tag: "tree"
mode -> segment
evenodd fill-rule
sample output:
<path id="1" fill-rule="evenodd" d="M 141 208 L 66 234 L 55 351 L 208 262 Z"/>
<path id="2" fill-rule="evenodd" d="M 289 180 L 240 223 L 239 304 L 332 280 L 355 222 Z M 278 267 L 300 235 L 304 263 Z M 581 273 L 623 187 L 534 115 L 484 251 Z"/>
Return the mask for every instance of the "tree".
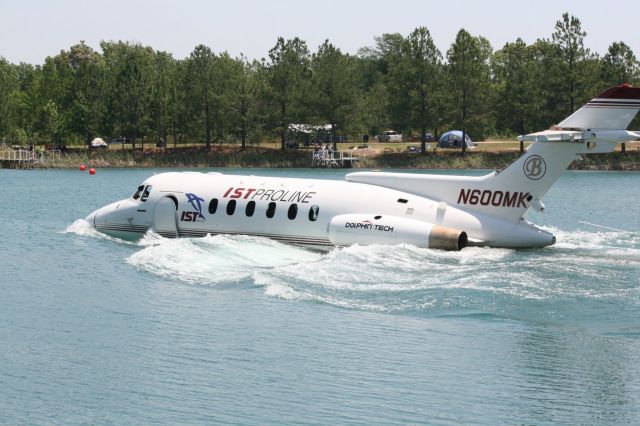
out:
<path id="1" fill-rule="evenodd" d="M 18 84 L 18 89 L 13 91 L 10 95 L 8 108 L 9 120 L 13 129 L 9 131 L 12 138 L 14 136 L 22 142 L 31 139 L 37 127 L 37 122 L 42 103 L 40 100 L 40 88 L 42 84 L 42 79 L 41 68 L 24 63 L 21 63 L 13 67 Z"/>
<path id="2" fill-rule="evenodd" d="M 368 126 L 371 133 L 376 135 L 381 133 L 386 129 L 390 127 L 391 120 L 389 116 L 389 100 L 391 97 L 383 75 L 378 74 L 375 81 L 366 93 L 366 110 Z"/>
<path id="3" fill-rule="evenodd" d="M 19 89 L 18 77 L 16 71 L 12 65 L 7 62 L 4 58 L 0 57 L 0 139 L 4 140 L 14 126 L 10 118 L 10 111 L 12 104 L 12 98 Z"/>
<path id="4" fill-rule="evenodd" d="M 69 119 L 69 130 L 79 135 L 83 135 L 87 145 L 99 131 L 103 123 L 105 111 L 104 96 L 105 67 L 102 56 L 82 42 L 71 47 L 69 52 L 61 52 L 61 58 L 67 65 L 72 79 L 70 92 L 71 96 L 71 104 L 68 108 Z"/>
<path id="5" fill-rule="evenodd" d="M 303 106 L 305 90 L 310 77 L 309 62 L 309 52 L 305 42 L 296 37 L 296 38 L 285 41 L 283 37 L 279 37 L 276 44 L 269 52 L 270 61 L 268 68 L 269 97 L 275 104 L 277 109 L 276 113 L 281 142 L 281 149 L 285 150 L 285 143 L 286 133 L 293 117 L 301 117 L 300 110 Z"/>
<path id="6" fill-rule="evenodd" d="M 177 63 L 170 53 L 164 52 L 155 52 L 153 75 L 151 86 L 151 103 L 150 101 L 152 127 L 157 137 L 167 143 L 168 137 L 169 129 L 174 129 L 174 145 L 175 143 L 175 129 L 176 113 L 178 102 L 176 94 L 177 79 Z"/>
<path id="7" fill-rule="evenodd" d="M 401 93 L 401 97 L 405 98 L 407 105 L 406 110 L 409 116 L 412 127 L 419 129 L 421 134 L 421 153 L 426 154 L 426 138 L 427 130 L 433 121 L 436 97 L 435 93 L 441 83 L 440 72 L 442 55 L 436 47 L 430 34 L 426 27 L 418 27 L 410 34 L 403 45 L 402 58 L 395 67 L 399 69 L 397 75 L 401 76 L 405 90 Z"/>
<path id="8" fill-rule="evenodd" d="M 381 36 L 375 37 L 376 45 L 372 47 L 366 47 L 359 50 L 359 55 L 364 61 L 365 80 L 368 91 L 375 90 L 379 95 L 386 94 L 384 98 L 378 97 L 371 100 L 375 102 L 379 102 L 386 105 L 385 117 L 386 123 L 378 123 L 374 126 L 378 134 L 384 128 L 378 127 L 393 128 L 398 131 L 402 132 L 410 126 L 410 118 L 407 114 L 408 102 L 406 94 L 408 90 L 405 79 L 405 70 L 399 65 L 403 58 L 403 52 L 406 47 L 406 40 L 400 33 L 386 33 Z M 381 90 L 383 85 L 386 90 Z"/>
<path id="9" fill-rule="evenodd" d="M 191 108 L 195 110 L 204 122 L 205 132 L 206 149 L 209 150 L 211 145 L 213 122 L 213 111 L 217 106 L 217 95 L 214 88 L 216 77 L 216 72 L 215 67 L 216 57 L 210 48 L 202 44 L 195 47 L 187 61 L 186 72 L 186 76 L 188 83 L 188 92 L 192 98 Z"/>
<path id="10" fill-rule="evenodd" d="M 452 97 L 451 101 L 456 105 L 458 110 L 454 121 L 461 125 L 463 133 L 462 154 L 466 153 L 466 134 L 468 129 L 472 130 L 477 137 L 483 137 L 487 132 L 490 125 L 489 117 L 487 112 L 491 95 L 491 86 L 489 60 L 491 53 L 491 47 L 488 41 L 482 37 L 474 37 L 462 28 L 458 33 L 454 42 L 447 52 L 449 88 Z"/>
<path id="11" fill-rule="evenodd" d="M 586 62 L 591 56 L 589 50 L 584 47 L 584 38 L 587 33 L 581 29 L 581 23 L 579 19 L 564 12 L 561 20 L 556 21 L 555 30 L 552 36 L 552 42 L 557 50 L 558 67 L 556 69 L 559 75 L 562 76 L 562 83 L 560 87 L 560 93 L 564 95 L 568 101 L 568 110 L 564 111 L 568 114 L 575 111 L 577 99 L 582 95 L 584 89 L 587 73 L 584 73 L 584 66 Z"/>
<path id="12" fill-rule="evenodd" d="M 514 43 L 506 43 L 504 47 L 493 55 L 492 64 L 497 100 L 496 106 L 497 114 L 496 123 L 498 131 L 516 132 L 522 135 L 532 130 L 534 126 L 531 117 L 539 111 L 540 97 L 536 95 L 534 52 L 522 39 L 518 38 Z"/>
<path id="13" fill-rule="evenodd" d="M 385 75 L 389 73 L 389 67 L 401 57 L 405 41 L 404 37 L 398 33 L 385 33 L 380 36 L 373 37 L 376 43 L 374 47 L 366 47 L 359 49 L 358 54 L 361 58 L 369 59 L 374 66 L 374 70 L 373 74 L 378 73 Z"/>
<path id="14" fill-rule="evenodd" d="M 603 59 L 602 76 L 603 81 L 609 86 L 617 85 L 625 83 L 634 83 L 640 76 L 640 69 L 639 64 L 631 48 L 623 42 L 614 42 L 609 46 L 608 50 Z"/>
<path id="15" fill-rule="evenodd" d="M 144 142 L 144 135 L 148 130 L 150 105 L 151 81 L 155 52 L 149 47 L 145 47 L 139 44 L 132 44 L 121 42 L 102 42 L 101 47 L 104 53 L 107 79 L 108 108 L 112 117 L 107 118 L 113 132 L 117 130 L 131 138 L 132 144 L 132 155 L 135 155 L 135 148 L 137 139 L 141 134 Z"/>
<path id="16" fill-rule="evenodd" d="M 256 130 L 259 121 L 257 112 L 258 102 L 258 94 L 260 87 L 260 80 L 258 77 L 258 72 L 260 65 L 257 61 L 249 62 L 245 56 L 241 55 L 241 57 L 229 62 L 230 73 L 228 75 L 230 82 L 230 88 L 229 92 L 231 96 L 229 103 L 232 115 L 231 115 L 234 125 L 233 132 L 239 135 L 241 143 L 241 149 L 245 150 L 249 137 L 249 133 Z"/>
<path id="17" fill-rule="evenodd" d="M 52 144 L 59 145 L 62 139 L 62 135 L 65 130 L 65 123 L 60 112 L 59 111 L 57 106 L 53 100 L 49 100 L 44 107 L 45 121 L 45 131 Z"/>
<path id="18" fill-rule="evenodd" d="M 350 56 L 344 54 L 326 39 L 316 53 L 312 56 L 311 65 L 314 96 L 313 109 L 317 115 L 317 124 L 323 124 L 328 122 L 331 126 L 333 137 L 333 147 L 336 151 L 336 134 L 346 132 L 356 110 L 358 95 L 355 63 Z"/>

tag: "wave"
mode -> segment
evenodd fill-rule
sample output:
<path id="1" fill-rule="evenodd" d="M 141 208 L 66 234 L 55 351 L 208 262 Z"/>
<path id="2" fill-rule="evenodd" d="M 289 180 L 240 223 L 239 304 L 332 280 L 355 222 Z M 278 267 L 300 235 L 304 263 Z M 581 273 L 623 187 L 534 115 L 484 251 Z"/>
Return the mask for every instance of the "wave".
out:
<path id="1" fill-rule="evenodd" d="M 262 237 L 219 235 L 196 238 L 167 239 L 150 232 L 138 243 L 144 248 L 129 257 L 126 261 L 137 268 L 168 279 L 174 279 L 191 284 L 210 285 L 234 283 L 249 278 L 258 270 L 272 268 L 295 263 L 311 261 L 321 255 L 297 247 L 286 245 Z"/>
<path id="2" fill-rule="evenodd" d="M 615 232 L 564 231 L 549 228 L 559 239 L 555 246 L 542 249 L 520 250 L 470 247 L 458 252 L 448 252 L 405 245 L 392 246 L 380 245 L 335 248 L 328 252 L 318 252 L 260 237 L 236 235 L 219 235 L 200 238 L 166 239 L 150 231 L 137 244 L 141 249 L 128 257 L 127 262 L 138 269 L 166 279 L 205 286 L 228 285 L 257 286 L 263 288 L 265 295 L 291 301 L 302 301 L 326 304 L 349 309 L 434 316 L 485 315 L 519 319 L 550 318 L 566 315 L 579 317 L 595 303 L 616 303 L 640 305 L 640 237 L 637 233 Z M 77 221 L 67 228 L 67 232 L 96 237 L 97 232 L 87 224 Z"/>
<path id="3" fill-rule="evenodd" d="M 96 230 L 90 223 L 83 219 L 76 219 L 72 224 L 68 225 L 62 233 L 68 233 L 73 234 L 84 237 L 88 237 L 103 240 L 111 241 L 120 243 L 125 244 L 136 245 L 137 243 L 110 236 Z"/>

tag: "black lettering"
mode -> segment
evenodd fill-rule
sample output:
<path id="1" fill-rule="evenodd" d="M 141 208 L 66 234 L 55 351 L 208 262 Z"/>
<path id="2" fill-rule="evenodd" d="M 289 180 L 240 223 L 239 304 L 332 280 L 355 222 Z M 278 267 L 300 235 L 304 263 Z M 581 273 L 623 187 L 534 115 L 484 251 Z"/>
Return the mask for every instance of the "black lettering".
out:
<path id="1" fill-rule="evenodd" d="M 313 194 L 315 194 L 315 192 L 307 192 L 301 202 L 302 203 L 309 203 L 309 201 L 308 200 L 312 198 Z"/>
<path id="2" fill-rule="evenodd" d="M 492 192 L 488 190 L 486 190 L 482 192 L 482 194 L 480 198 L 480 204 L 485 206 L 488 205 L 491 199 L 491 196 Z"/>
<path id="3" fill-rule="evenodd" d="M 268 199 L 274 191 L 272 190 L 266 190 L 261 198 L 261 200 Z"/>
<path id="4" fill-rule="evenodd" d="M 282 196 L 279 201 L 283 201 L 284 202 L 289 201 L 286 199 L 289 193 L 288 189 L 287 192 L 286 190 Z"/>
<path id="5" fill-rule="evenodd" d="M 517 207 L 521 207 L 525 208 L 527 207 L 525 201 L 527 201 L 527 196 L 529 196 L 529 193 L 519 193 L 520 195 L 518 199 L 518 202 Z"/>
<path id="6" fill-rule="evenodd" d="M 502 191 L 495 191 L 491 199 L 491 204 L 494 206 L 500 206 L 502 202 L 504 194 Z"/>
<path id="7" fill-rule="evenodd" d="M 475 189 L 471 191 L 471 195 L 469 199 L 469 203 L 473 205 L 474 205 L 478 204 L 480 192 L 480 190 L 476 189 Z"/>
<path id="8" fill-rule="evenodd" d="M 470 191 L 470 190 L 461 189 L 457 203 L 460 204 L 467 204 L 468 202 Z"/>
<path id="9" fill-rule="evenodd" d="M 516 205 L 517 197 L 518 193 L 516 192 L 515 191 L 512 195 L 508 190 L 505 194 L 502 205 L 504 207 L 515 207 Z"/>
<path id="10" fill-rule="evenodd" d="M 302 201 L 302 197 L 303 197 L 302 193 L 299 191 L 295 191 L 288 201 L 292 202 L 290 201 L 298 202 L 298 203 Z M 295 201 L 294 199 L 295 197 Z"/>
<path id="11" fill-rule="evenodd" d="M 284 193 L 284 191 L 282 190 L 278 190 L 274 192 L 273 193 L 270 198 L 271 198 L 272 201 L 278 201 L 278 200 Z"/>

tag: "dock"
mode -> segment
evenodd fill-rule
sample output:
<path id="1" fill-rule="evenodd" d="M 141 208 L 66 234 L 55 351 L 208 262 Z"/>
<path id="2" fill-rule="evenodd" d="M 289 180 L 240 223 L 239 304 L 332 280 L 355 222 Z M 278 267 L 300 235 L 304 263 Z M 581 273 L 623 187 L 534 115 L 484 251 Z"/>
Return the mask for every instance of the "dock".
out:
<path id="1" fill-rule="evenodd" d="M 338 168 L 348 168 L 353 167 L 353 162 L 360 160 L 360 155 L 350 150 L 346 151 L 314 151 L 312 155 L 312 160 L 311 167 Z"/>
<path id="2" fill-rule="evenodd" d="M 39 166 L 44 163 L 45 159 L 55 157 L 60 155 L 60 150 L 54 150 L 48 151 L 41 153 L 32 150 L 20 149 L 18 150 L 0 150 L 0 162 L 1 168 L 16 169 L 31 169 Z"/>

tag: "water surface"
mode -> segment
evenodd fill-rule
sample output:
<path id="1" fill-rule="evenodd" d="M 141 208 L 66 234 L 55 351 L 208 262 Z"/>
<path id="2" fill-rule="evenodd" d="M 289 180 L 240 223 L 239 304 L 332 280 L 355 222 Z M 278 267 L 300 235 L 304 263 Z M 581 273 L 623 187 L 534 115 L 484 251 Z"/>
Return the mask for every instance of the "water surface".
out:
<path id="1" fill-rule="evenodd" d="M 172 240 L 149 234 L 141 242 L 129 243 L 97 234 L 79 220 L 98 207 L 128 196 L 153 170 L 99 170 L 95 176 L 72 170 L 0 171 L 0 209 L 4 227 L 0 251 L 0 424 L 93 423 L 139 424 L 230 423 L 253 424 L 277 423 L 370 424 L 382 423 L 477 424 L 637 424 L 640 418 L 640 173 L 567 172 L 543 199 L 548 209 L 529 218 L 558 235 L 557 245 L 539 250 L 471 248 L 455 253 L 404 246 L 355 246 L 323 253 L 253 237 L 227 236 Z M 342 179 L 343 170 L 250 170 L 252 174 Z"/>

